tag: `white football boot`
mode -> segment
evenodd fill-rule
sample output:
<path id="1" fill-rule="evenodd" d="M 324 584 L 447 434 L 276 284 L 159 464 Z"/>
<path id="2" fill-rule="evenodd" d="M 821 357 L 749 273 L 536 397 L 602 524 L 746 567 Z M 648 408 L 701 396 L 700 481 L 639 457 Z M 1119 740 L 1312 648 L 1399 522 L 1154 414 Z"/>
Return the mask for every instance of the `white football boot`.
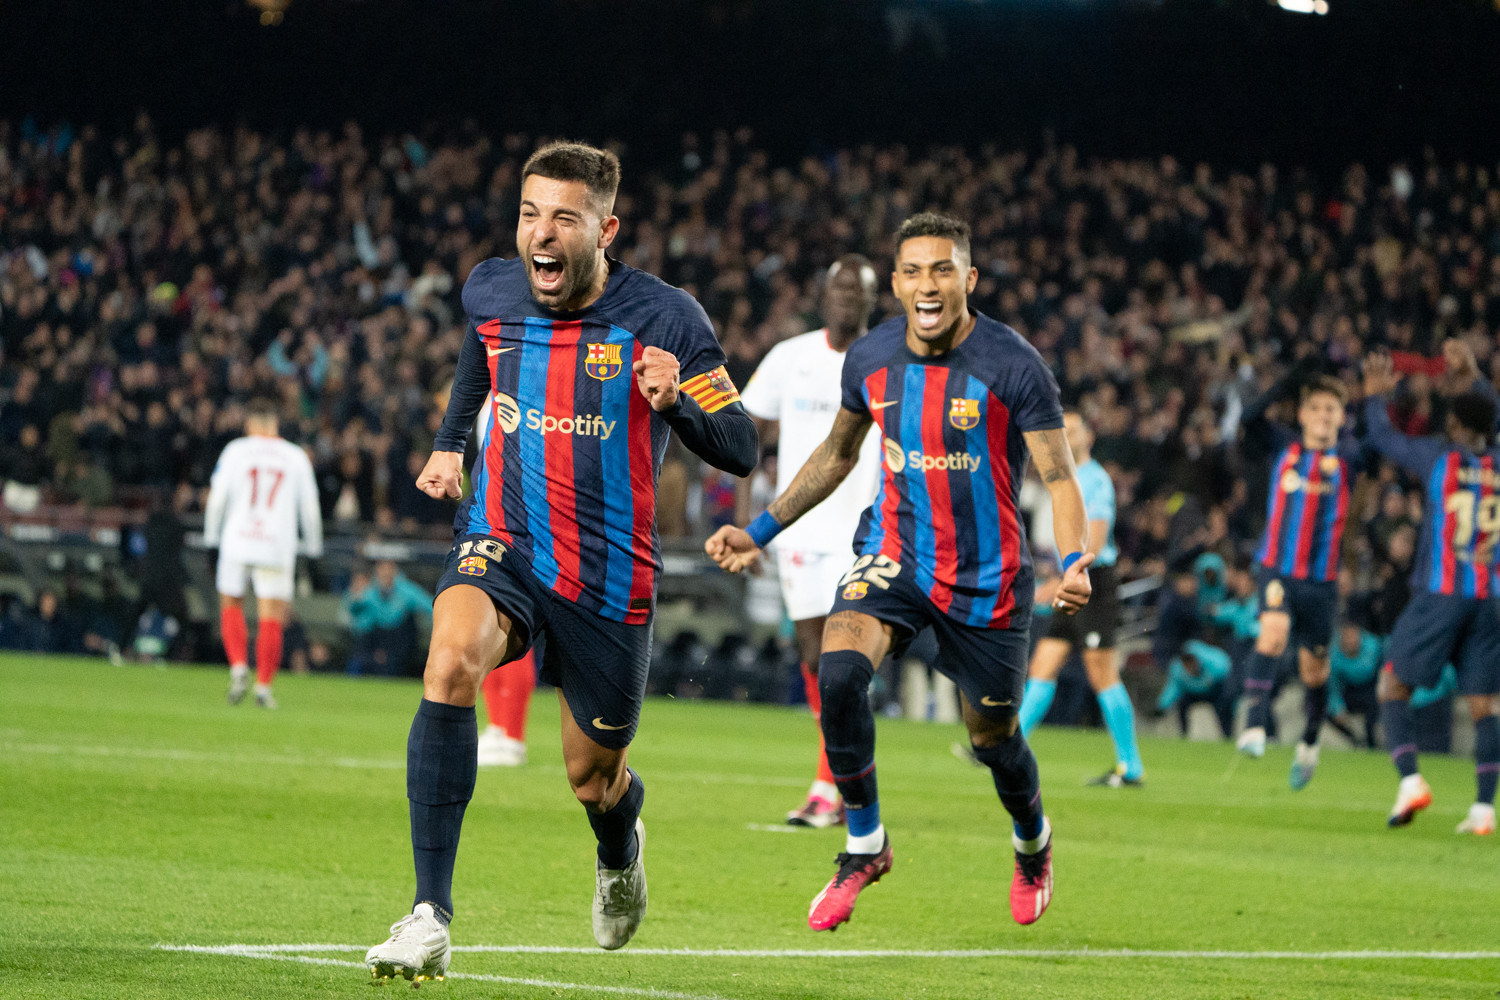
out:
<path id="1" fill-rule="evenodd" d="M 416 981 L 443 979 L 450 962 L 450 936 L 448 926 L 437 917 L 431 904 L 423 902 L 417 905 L 412 912 L 390 927 L 390 939 L 368 950 L 365 960 L 375 980 L 388 980 L 399 976 Z"/>
<path id="2" fill-rule="evenodd" d="M 638 817 L 635 828 L 639 850 L 635 859 L 623 870 L 607 869 L 596 861 L 596 889 L 592 911 L 593 933 L 598 944 L 607 951 L 623 947 L 635 934 L 647 910 L 647 884 L 643 866 L 644 846 L 644 825 Z"/>

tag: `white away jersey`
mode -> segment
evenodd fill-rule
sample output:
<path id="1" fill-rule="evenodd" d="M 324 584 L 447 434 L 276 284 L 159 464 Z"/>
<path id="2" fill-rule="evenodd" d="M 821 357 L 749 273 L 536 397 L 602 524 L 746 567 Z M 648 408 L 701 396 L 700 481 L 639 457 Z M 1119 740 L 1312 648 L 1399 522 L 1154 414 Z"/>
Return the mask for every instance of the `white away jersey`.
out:
<path id="1" fill-rule="evenodd" d="M 781 342 L 767 354 L 740 395 L 743 407 L 755 418 L 779 421 L 777 494 L 784 492 L 808 458 L 829 433 L 841 404 L 841 378 L 846 355 L 830 348 L 826 330 L 817 330 Z M 790 550 L 824 553 L 849 553 L 861 513 L 871 504 L 877 492 L 882 462 L 879 434 L 867 434 L 855 468 L 831 495 L 778 535 L 775 545 Z"/>
<path id="2" fill-rule="evenodd" d="M 220 558 L 252 566 L 285 566 L 293 563 L 298 552 L 298 529 L 300 523 L 304 554 L 313 557 L 322 555 L 322 528 L 315 478 L 311 464 L 303 450 L 279 437 L 249 436 L 234 440 L 224 448 L 212 476 L 204 526 L 205 544 L 220 547 Z"/>

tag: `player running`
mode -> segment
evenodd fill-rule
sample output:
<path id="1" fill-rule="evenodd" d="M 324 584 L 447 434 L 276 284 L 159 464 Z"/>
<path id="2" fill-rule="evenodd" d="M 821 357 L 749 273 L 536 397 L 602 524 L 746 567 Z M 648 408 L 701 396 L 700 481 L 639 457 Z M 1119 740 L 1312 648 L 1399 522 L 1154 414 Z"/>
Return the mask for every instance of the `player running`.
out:
<path id="1" fill-rule="evenodd" d="M 828 759 L 847 808 L 848 836 L 835 876 L 813 901 L 808 922 L 814 930 L 833 929 L 850 918 L 859 892 L 891 870 L 894 853 L 881 821 L 874 756 L 874 719 L 866 693 L 874 668 L 893 649 L 899 654 L 923 626 L 933 627 L 942 654 L 938 664 L 961 688 L 963 718 L 977 759 L 991 769 L 1000 800 L 1012 818 L 1016 864 L 1011 890 L 1012 915 L 1025 925 L 1040 918 L 1052 893 L 1051 829 L 1042 806 L 1036 762 L 1016 719 L 1025 681 L 1033 581 L 1030 556 L 1016 502 L 1029 450 L 1053 499 L 1057 550 L 1067 553 L 1055 604 L 1073 614 L 1090 600 L 1088 521 L 1065 435 L 1057 384 L 1037 352 L 1012 329 L 968 309 L 967 296 L 977 284 L 966 223 L 925 212 L 907 220 L 899 230 L 892 285 L 905 314 L 880 325 L 850 348 L 844 365 L 842 403 L 831 432 L 785 490 L 747 530 L 726 525 L 706 543 L 706 551 L 727 571 L 741 571 L 757 562 L 761 547 L 832 493 L 856 465 L 861 443 L 873 422 L 882 433 L 885 471 L 875 503 L 864 512 L 854 542 L 857 559 L 843 577 L 823 637 L 819 676 Z"/>
<path id="2" fill-rule="evenodd" d="M 262 709 L 278 707 L 271 688 L 282 658 L 283 628 L 293 594 L 300 527 L 303 554 L 313 559 L 322 555 L 322 525 L 314 472 L 305 451 L 280 437 L 276 409 L 270 401 L 256 400 L 249 404 L 244 436 L 226 445 L 211 477 L 203 530 L 205 545 L 219 549 L 215 586 L 220 598 L 221 633 L 231 672 L 227 700 L 238 705 L 249 688 L 248 631 L 242 603 L 248 578 L 257 599 L 257 627 L 255 701 Z"/>
<path id="3" fill-rule="evenodd" d="M 795 474 L 830 431 L 840 406 L 842 368 L 848 347 L 866 333 L 876 299 L 876 272 L 868 259 L 851 254 L 836 261 L 828 270 L 823 305 L 826 327 L 781 342 L 768 353 L 743 391 L 742 404 L 754 419 L 763 442 L 769 434 L 777 434 L 777 492 L 784 492 Z M 777 537 L 775 552 L 784 605 L 794 625 L 807 701 L 816 722 L 820 719 L 817 667 L 824 625 L 840 579 L 848 568 L 848 549 L 862 511 L 874 498 L 880 474 L 879 440 L 867 434 L 855 468 L 827 500 Z M 816 777 L 804 804 L 787 815 L 787 822 L 797 826 L 826 827 L 844 823 L 844 811 L 828 762 L 820 726 Z"/>
<path id="4" fill-rule="evenodd" d="M 605 256 L 620 227 L 612 211 L 619 178 L 619 161 L 609 151 L 557 142 L 540 149 L 523 165 L 517 259 L 482 261 L 469 276 L 462 295 L 469 322 L 447 412 L 418 486 L 434 497 L 459 497 L 464 440 L 481 406 L 492 408 L 472 495 L 458 509 L 454 545 L 438 585 L 424 691 L 409 737 L 407 781 L 416 882 L 415 906 L 365 958 L 376 978 L 442 976 L 449 964 L 451 885 L 463 813 L 475 787 L 477 728 L 474 708 L 482 678 L 497 664 L 517 659 L 540 634 L 546 637 L 540 676 L 558 689 L 566 776 L 598 839 L 592 932 L 602 948 L 617 949 L 630 941 L 647 909 L 647 889 L 643 866 L 642 781 L 626 764 L 644 695 L 660 552 L 655 520 L 655 484 L 670 432 L 709 463 L 742 477 L 756 464 L 756 441 L 705 313 L 688 294 Z"/>
<path id="5" fill-rule="evenodd" d="M 1494 800 L 1500 765 L 1500 596 L 1500 452 L 1494 445 L 1497 400 L 1482 378 L 1451 400 L 1444 437 L 1408 437 L 1391 425 L 1386 398 L 1397 382 L 1389 355 L 1374 355 L 1365 361 L 1367 441 L 1424 485 L 1424 514 L 1409 603 L 1394 625 L 1377 685 L 1381 723 L 1401 782 L 1387 825 L 1404 826 L 1432 802 L 1431 790 L 1418 771 L 1410 702 L 1414 688 L 1435 685 L 1446 663 L 1454 663 L 1474 723 L 1477 797 L 1455 832 L 1486 835 L 1495 832 Z"/>
<path id="6" fill-rule="evenodd" d="M 1064 412 L 1064 428 L 1081 487 L 1089 523 L 1089 550 L 1095 557 L 1091 578 L 1092 592 L 1087 606 L 1075 616 L 1053 615 L 1047 635 L 1036 644 L 1019 719 L 1022 733 L 1027 738 L 1049 709 L 1056 694 L 1056 680 L 1073 648 L 1080 648 L 1084 665 L 1115 747 L 1116 765 L 1088 784 L 1113 787 L 1140 786 L 1145 774 L 1136 738 L 1134 710 L 1121 680 L 1114 647 L 1118 618 L 1117 584 L 1114 567 L 1119 554 L 1113 535 L 1116 512 L 1115 490 L 1107 471 L 1090 456 L 1094 435 L 1078 412 Z"/>
<path id="7" fill-rule="evenodd" d="M 1257 759 L 1264 755 L 1272 692 L 1279 664 L 1290 643 L 1297 649 L 1298 671 L 1305 688 L 1305 726 L 1288 776 L 1291 789 L 1300 790 L 1311 781 L 1319 761 L 1319 737 L 1327 710 L 1330 645 L 1338 599 L 1337 580 L 1344 527 L 1357 468 L 1358 442 L 1340 433 L 1345 421 L 1346 391 L 1342 381 L 1322 374 L 1301 385 L 1297 415 L 1300 433 L 1266 419 L 1263 412 L 1289 388 L 1283 381 L 1254 404 L 1244 417 L 1247 429 L 1270 438 L 1279 452 L 1271 468 L 1266 527 L 1256 553 L 1260 630 L 1248 663 L 1245 688 L 1251 700 L 1246 728 L 1237 741 L 1239 751 Z"/>

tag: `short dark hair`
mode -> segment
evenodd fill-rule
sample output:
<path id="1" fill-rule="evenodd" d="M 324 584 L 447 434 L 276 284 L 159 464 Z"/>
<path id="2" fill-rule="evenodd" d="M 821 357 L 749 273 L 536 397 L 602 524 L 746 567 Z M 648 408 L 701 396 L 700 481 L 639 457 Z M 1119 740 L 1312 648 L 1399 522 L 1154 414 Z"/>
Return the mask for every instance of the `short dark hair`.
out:
<path id="1" fill-rule="evenodd" d="M 1299 402 L 1305 402 L 1313 395 L 1317 393 L 1326 393 L 1335 396 L 1342 406 L 1347 403 L 1347 387 L 1337 376 L 1322 374 L 1314 377 L 1304 384 L 1299 395 Z"/>
<path id="2" fill-rule="evenodd" d="M 247 416 L 252 419 L 269 420 L 276 421 L 279 417 L 279 411 L 277 405 L 272 400 L 262 397 L 257 397 L 249 402 L 247 409 Z"/>
<path id="3" fill-rule="evenodd" d="M 527 159 L 522 172 L 522 183 L 533 174 L 559 181 L 583 182 L 601 215 L 608 215 L 613 206 L 620 180 L 620 161 L 613 152 L 577 142 L 557 141 L 540 147 Z"/>
<path id="4" fill-rule="evenodd" d="M 1470 390 L 1453 397 L 1451 404 L 1451 411 L 1462 427 L 1474 433 L 1482 435 L 1487 442 L 1494 436 L 1496 421 L 1496 406 L 1494 400 L 1483 393 Z"/>
<path id="5" fill-rule="evenodd" d="M 897 234 L 897 251 L 899 256 L 900 247 L 908 240 L 921 237 L 933 237 L 949 239 L 953 242 L 956 248 L 966 260 L 972 260 L 970 251 L 971 228 L 967 223 L 953 217 L 933 212 L 923 212 L 908 218 L 900 227 Z"/>

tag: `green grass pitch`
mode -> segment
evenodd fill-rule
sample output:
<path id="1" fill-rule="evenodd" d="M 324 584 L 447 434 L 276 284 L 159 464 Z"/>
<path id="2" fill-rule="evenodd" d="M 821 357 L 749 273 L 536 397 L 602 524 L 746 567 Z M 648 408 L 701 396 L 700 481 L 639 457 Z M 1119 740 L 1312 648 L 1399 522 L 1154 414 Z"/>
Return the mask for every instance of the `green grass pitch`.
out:
<path id="1" fill-rule="evenodd" d="M 456 882 L 455 945 L 491 949 L 456 952 L 449 980 L 422 990 L 450 997 L 902 998 L 1095 997 L 1203 998 L 1493 997 L 1500 986 L 1500 842 L 1452 833 L 1473 793 L 1471 763 L 1437 756 L 1424 761 L 1437 803 L 1405 831 L 1383 827 L 1396 782 L 1385 755 L 1330 751 L 1308 790 L 1287 790 L 1288 749 L 1273 749 L 1262 762 L 1237 760 L 1228 746 L 1147 740 L 1148 786 L 1116 791 L 1081 786 L 1110 760 L 1103 733 L 1044 730 L 1034 740 L 1055 835 L 1056 900 L 1039 925 L 1022 929 L 1008 917 L 1009 828 L 986 774 L 949 754 L 956 728 L 881 720 L 879 750 L 883 813 L 897 850 L 894 872 L 863 895 L 852 922 L 833 935 L 806 929 L 807 903 L 832 873 L 843 832 L 774 830 L 809 778 L 814 729 L 805 712 L 657 699 L 648 702 L 631 760 L 646 781 L 650 912 L 634 942 L 621 953 L 600 953 L 591 941 L 592 835 L 563 778 L 553 696 L 540 691 L 533 707 L 529 767 L 482 771 L 464 830 Z M 0 997 L 27 998 L 370 997 L 408 985 L 371 986 L 359 960 L 409 906 L 412 887 L 404 790 L 404 740 L 420 690 L 414 683 L 283 676 L 276 713 L 223 702 L 227 670 L 109 666 L 98 662 L 7 655 L 0 673 Z"/>

